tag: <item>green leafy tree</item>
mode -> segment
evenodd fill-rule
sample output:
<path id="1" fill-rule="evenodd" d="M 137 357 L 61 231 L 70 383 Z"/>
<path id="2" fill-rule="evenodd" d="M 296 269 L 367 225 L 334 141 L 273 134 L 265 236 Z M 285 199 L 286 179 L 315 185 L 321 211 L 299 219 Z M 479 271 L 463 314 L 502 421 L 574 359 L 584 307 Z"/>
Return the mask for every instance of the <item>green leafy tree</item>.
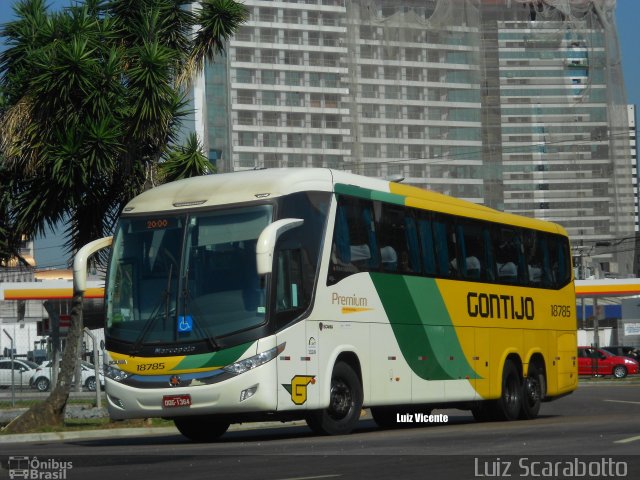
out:
<path id="1" fill-rule="evenodd" d="M 188 113 L 186 100 L 190 81 L 202 68 L 206 60 L 223 53 L 226 42 L 247 18 L 247 8 L 233 0 L 205 0 L 198 2 L 183 0 L 79 0 L 60 12 L 48 12 L 44 0 L 20 0 L 14 7 L 17 19 L 4 25 L 0 33 L 8 47 L 0 56 L 0 179 L 3 183 L 0 198 L 0 261 L 15 254 L 15 240 L 10 231 L 33 236 L 64 220 L 67 252 L 72 253 L 90 241 L 111 234 L 118 216 L 126 202 L 143 190 L 161 181 L 212 172 L 212 167 L 203 155 L 195 137 L 189 139 L 184 147 L 177 145 L 181 119 Z M 61 423 L 77 351 L 77 339 L 82 333 L 82 298 L 77 291 L 74 295 L 71 326 L 58 383 L 48 400 L 9 426 L 12 431 L 25 430 L 37 425 Z"/>

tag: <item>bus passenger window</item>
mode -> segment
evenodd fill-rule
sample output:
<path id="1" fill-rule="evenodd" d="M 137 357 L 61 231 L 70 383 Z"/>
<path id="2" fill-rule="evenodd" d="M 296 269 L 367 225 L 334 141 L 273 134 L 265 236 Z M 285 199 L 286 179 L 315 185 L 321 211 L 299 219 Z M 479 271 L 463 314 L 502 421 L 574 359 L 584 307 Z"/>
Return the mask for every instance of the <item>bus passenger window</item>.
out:
<path id="1" fill-rule="evenodd" d="M 558 288 L 567 284 L 571 278 L 571 270 L 569 248 L 568 242 L 566 238 L 554 235 L 549 240 L 549 244 L 552 284 L 552 288 Z"/>
<path id="2" fill-rule="evenodd" d="M 433 222 L 433 227 L 435 243 L 436 262 L 438 275 L 447 278 L 456 277 L 458 268 L 455 238 L 452 226 L 452 219 L 442 218 Z"/>
<path id="3" fill-rule="evenodd" d="M 418 238 L 416 226 L 414 218 L 408 213 L 404 220 L 407 246 L 408 252 L 401 254 L 401 271 L 406 272 L 421 273 L 420 256 L 420 251 L 418 243 Z"/>
<path id="4" fill-rule="evenodd" d="M 465 259 L 462 272 L 464 278 L 472 280 L 478 280 L 482 277 L 484 270 L 483 265 L 485 260 L 484 258 L 482 244 L 483 238 L 480 224 L 468 221 L 458 225 L 457 230 L 458 242 L 460 247 L 461 257 Z"/>
<path id="5" fill-rule="evenodd" d="M 382 270 L 388 272 L 392 272 L 409 273 L 414 271 L 409 264 L 409 247 L 410 241 L 408 237 L 407 225 L 406 220 L 411 218 L 405 216 L 407 210 L 403 207 L 382 203 L 374 203 L 376 212 L 380 212 L 378 221 Z M 414 239 L 415 246 L 417 249 L 417 240 Z M 415 237 L 415 226 L 413 232 Z"/>
<path id="6" fill-rule="evenodd" d="M 549 282 L 547 278 L 547 272 L 545 272 L 546 234 L 531 230 L 524 233 L 524 244 L 527 269 L 529 284 L 533 286 L 549 286 Z"/>
<path id="7" fill-rule="evenodd" d="M 424 269 L 424 273 L 427 275 L 436 275 L 436 261 L 433 235 L 432 222 L 426 219 L 418 219 L 418 229 L 422 254 L 422 261 Z"/>
<path id="8" fill-rule="evenodd" d="M 493 241 L 491 233 L 492 229 L 488 225 L 484 225 L 482 229 L 483 247 L 484 250 L 483 255 L 485 259 L 485 276 L 486 280 L 492 282 L 496 280 L 495 265 L 493 247 Z"/>
<path id="9" fill-rule="evenodd" d="M 524 258 L 521 240 L 517 231 L 509 229 L 501 229 L 499 242 L 496 249 L 496 268 L 498 281 L 508 283 L 521 283 L 523 279 L 524 263 Z"/>
<path id="10" fill-rule="evenodd" d="M 380 257 L 371 205 L 370 201 L 340 195 L 338 199 L 332 246 L 331 261 L 327 281 L 328 286 L 334 284 L 354 273 L 362 271 L 377 270 L 380 264 Z"/>
<path id="11" fill-rule="evenodd" d="M 445 224 L 441 222 L 434 222 L 433 227 L 434 231 L 435 247 L 437 267 L 437 273 L 444 276 L 449 276 L 449 262 L 448 243 L 446 238 L 447 234 Z"/>

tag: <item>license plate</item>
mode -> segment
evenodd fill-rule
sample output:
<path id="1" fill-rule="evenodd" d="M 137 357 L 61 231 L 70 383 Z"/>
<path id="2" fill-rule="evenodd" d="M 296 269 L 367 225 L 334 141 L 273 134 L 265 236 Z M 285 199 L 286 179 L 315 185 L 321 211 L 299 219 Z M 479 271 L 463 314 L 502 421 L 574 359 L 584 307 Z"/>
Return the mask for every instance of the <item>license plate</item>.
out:
<path id="1" fill-rule="evenodd" d="M 191 401 L 191 397 L 188 393 L 183 395 L 167 395 L 163 396 L 163 408 L 183 407 L 190 406 L 192 402 Z"/>

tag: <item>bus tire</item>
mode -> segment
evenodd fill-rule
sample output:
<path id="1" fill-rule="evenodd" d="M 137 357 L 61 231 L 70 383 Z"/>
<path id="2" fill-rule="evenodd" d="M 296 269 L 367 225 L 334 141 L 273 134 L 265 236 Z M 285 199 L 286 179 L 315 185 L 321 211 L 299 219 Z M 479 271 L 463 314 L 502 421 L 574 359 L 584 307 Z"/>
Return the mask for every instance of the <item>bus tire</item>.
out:
<path id="1" fill-rule="evenodd" d="M 412 414 L 413 412 L 418 411 L 426 416 L 431 414 L 432 410 L 428 408 L 420 408 L 420 406 L 416 406 L 416 408 L 410 410 L 406 408 L 386 407 L 371 407 L 371 412 L 373 419 L 379 427 L 384 429 L 399 428 L 404 428 L 422 425 L 419 423 L 406 423 L 402 422 L 398 423 L 398 415 Z"/>
<path id="2" fill-rule="evenodd" d="M 494 420 L 494 406 L 492 401 L 482 401 L 477 403 L 471 410 L 473 417 L 476 422 L 488 422 Z"/>
<path id="3" fill-rule="evenodd" d="M 217 420 L 210 417 L 192 416 L 186 417 L 177 417 L 173 419 L 176 427 L 182 435 L 194 442 L 202 443 L 215 441 L 226 432 L 230 425 L 230 423 Z"/>
<path id="4" fill-rule="evenodd" d="M 528 368 L 528 376 L 523 380 L 522 389 L 522 406 L 520 416 L 521 419 L 533 419 L 537 417 L 539 412 L 543 396 L 544 396 L 544 387 L 545 383 L 543 374 L 541 373 L 536 365 L 530 364 Z"/>
<path id="5" fill-rule="evenodd" d="M 377 425 L 381 428 L 386 429 L 395 428 L 399 426 L 397 422 L 397 410 L 390 407 L 371 407 L 371 412 L 373 419 Z"/>
<path id="6" fill-rule="evenodd" d="M 512 361 L 507 360 L 504 366 L 502 380 L 501 397 L 494 403 L 496 420 L 504 420 L 508 421 L 515 420 L 519 418 L 522 405 L 522 383 L 516 366 Z"/>
<path id="7" fill-rule="evenodd" d="M 338 362 L 334 367 L 331 379 L 329 406 L 325 409 L 311 412 L 306 419 L 308 425 L 316 434 L 327 435 L 342 435 L 350 433 L 355 427 L 360 418 L 363 402 L 363 390 L 358 376 L 350 365 L 344 362 Z"/>

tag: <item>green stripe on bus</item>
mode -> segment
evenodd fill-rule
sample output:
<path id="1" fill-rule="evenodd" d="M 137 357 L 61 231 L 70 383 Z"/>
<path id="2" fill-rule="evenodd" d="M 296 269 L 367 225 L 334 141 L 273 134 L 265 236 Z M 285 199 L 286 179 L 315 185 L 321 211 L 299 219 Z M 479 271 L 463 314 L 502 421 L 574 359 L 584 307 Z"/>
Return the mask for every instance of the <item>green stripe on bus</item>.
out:
<path id="1" fill-rule="evenodd" d="M 467 361 L 441 295 L 434 279 L 376 273 L 371 273 L 371 277 L 382 303 L 403 356 L 414 373 L 421 378 L 427 380 L 474 379 L 479 377 Z"/>
<path id="2" fill-rule="evenodd" d="M 335 192 L 339 194 L 347 195 L 371 200 L 375 200 L 405 206 L 405 197 L 401 195 L 385 192 L 376 191 L 350 185 L 340 184 L 335 184 Z"/>
<path id="3" fill-rule="evenodd" d="M 187 356 L 177 365 L 171 370 L 187 370 L 214 367 L 222 367 L 232 364 L 240 358 L 254 342 L 249 342 L 237 346 L 225 349 L 212 353 L 193 355 Z"/>

